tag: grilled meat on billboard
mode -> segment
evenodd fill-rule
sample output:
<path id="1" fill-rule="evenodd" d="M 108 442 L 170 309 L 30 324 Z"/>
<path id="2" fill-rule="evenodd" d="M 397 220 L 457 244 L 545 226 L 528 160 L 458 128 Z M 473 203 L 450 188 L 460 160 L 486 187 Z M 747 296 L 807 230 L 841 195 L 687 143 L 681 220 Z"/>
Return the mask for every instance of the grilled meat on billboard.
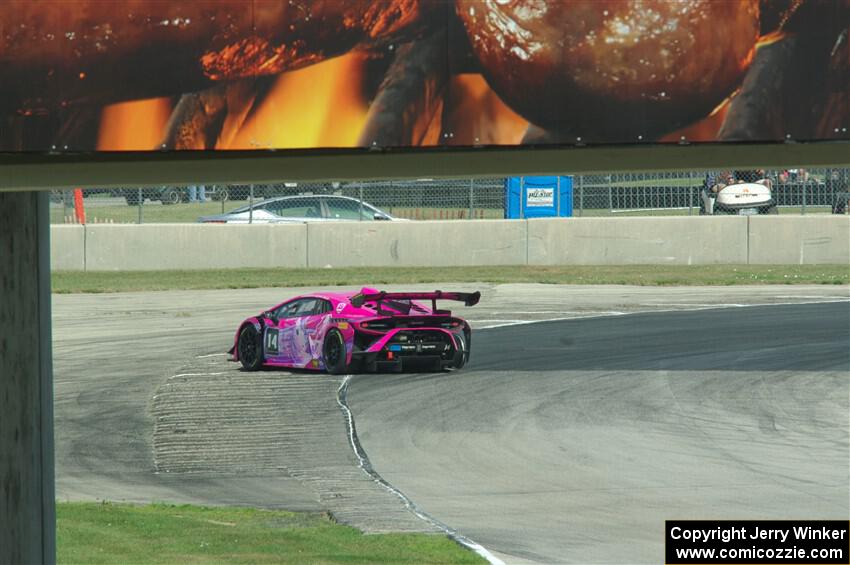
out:
<path id="1" fill-rule="evenodd" d="M 850 0 L 378 0 L 199 0 L 191 3 L 162 0 L 11 0 L 0 4 L 0 113 L 5 124 L 0 137 L 2 151 L 261 149 L 510 145 L 815 140 L 850 139 Z"/>

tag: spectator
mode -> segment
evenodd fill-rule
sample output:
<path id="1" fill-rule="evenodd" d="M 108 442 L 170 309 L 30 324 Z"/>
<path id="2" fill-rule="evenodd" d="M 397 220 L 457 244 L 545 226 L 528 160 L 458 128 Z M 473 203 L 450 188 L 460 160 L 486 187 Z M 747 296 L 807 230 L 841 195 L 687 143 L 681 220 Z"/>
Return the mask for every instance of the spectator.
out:
<path id="1" fill-rule="evenodd" d="M 764 185 L 772 189 L 773 185 L 773 179 L 769 178 L 766 170 L 762 168 L 755 170 L 756 176 L 753 182 Z"/>
<path id="2" fill-rule="evenodd" d="M 784 184 L 787 183 L 799 182 L 806 183 L 809 179 L 809 173 L 804 169 L 790 169 L 780 172 L 778 178 L 779 182 Z"/>
<path id="3" fill-rule="evenodd" d="M 706 188 L 715 194 L 727 186 L 735 183 L 735 176 L 729 171 L 724 171 L 719 173 L 709 173 L 706 178 Z"/>
<path id="4" fill-rule="evenodd" d="M 833 192 L 842 191 L 847 191 L 848 183 L 847 169 L 832 169 L 827 172 L 824 178 L 827 188 Z"/>
<path id="5" fill-rule="evenodd" d="M 188 187 L 189 193 L 189 201 L 193 202 L 197 201 L 202 203 L 206 202 L 205 189 L 205 185 L 191 185 Z"/>

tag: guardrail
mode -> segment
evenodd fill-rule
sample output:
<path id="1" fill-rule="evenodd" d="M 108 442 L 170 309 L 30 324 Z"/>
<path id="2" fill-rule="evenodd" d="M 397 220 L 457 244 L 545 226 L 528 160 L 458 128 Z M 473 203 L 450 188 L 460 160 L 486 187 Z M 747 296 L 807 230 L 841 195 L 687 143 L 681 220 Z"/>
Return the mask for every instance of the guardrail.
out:
<path id="1" fill-rule="evenodd" d="M 82 271 L 160 270 L 261 267 L 321 267 L 627 264 L 850 264 L 850 216 L 822 215 L 818 216 L 755 216 L 616 218 L 401 222 L 355 222 L 266 225 L 198 224 L 53 226 L 51 232 L 52 264 L 53 270 Z"/>

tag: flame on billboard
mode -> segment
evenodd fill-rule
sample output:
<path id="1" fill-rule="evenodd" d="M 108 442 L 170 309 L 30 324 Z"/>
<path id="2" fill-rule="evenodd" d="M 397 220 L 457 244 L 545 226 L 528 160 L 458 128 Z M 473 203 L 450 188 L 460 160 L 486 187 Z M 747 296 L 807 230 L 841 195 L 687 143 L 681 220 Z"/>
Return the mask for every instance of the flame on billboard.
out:
<path id="1" fill-rule="evenodd" d="M 166 97 L 117 103 L 107 106 L 102 110 L 100 126 L 98 134 L 97 149 L 107 151 L 132 151 L 141 150 L 148 151 L 159 147 L 172 107 L 171 99 Z"/>
<path id="2" fill-rule="evenodd" d="M 481 74 L 457 74 L 449 84 L 448 97 L 450 108 L 444 115 L 443 129 L 453 135 L 445 142 L 450 145 L 520 144 L 529 125 L 528 121 L 517 114 L 507 106 L 489 86 Z"/>
<path id="3" fill-rule="evenodd" d="M 295 71 L 284 73 L 277 79 L 267 97 L 248 119 L 230 144 L 222 149 L 306 148 L 317 147 L 354 147 L 365 121 L 368 110 L 367 101 L 361 97 L 362 88 L 364 57 L 356 53 L 333 59 Z"/>

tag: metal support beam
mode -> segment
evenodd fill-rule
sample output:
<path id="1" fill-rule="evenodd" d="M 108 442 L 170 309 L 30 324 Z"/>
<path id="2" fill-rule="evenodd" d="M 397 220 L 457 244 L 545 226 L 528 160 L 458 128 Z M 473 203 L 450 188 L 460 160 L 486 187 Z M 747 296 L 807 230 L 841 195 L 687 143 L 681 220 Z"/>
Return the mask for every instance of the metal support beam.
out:
<path id="1" fill-rule="evenodd" d="M 55 563 L 55 519 L 52 366 L 50 288 L 49 206 L 47 192 L 0 192 L 0 563 Z"/>
<path id="2" fill-rule="evenodd" d="M 661 145 L 484 148 L 447 151 L 443 148 L 394 151 L 355 149 L 318 151 L 283 150 L 279 151 L 195 151 L 69 154 L 43 154 L 9 153 L 0 155 L 0 190 L 40 190 L 82 187 L 88 188 L 199 184 L 261 184 L 283 181 L 314 181 L 429 178 L 456 178 L 576 174 L 694 169 L 734 169 L 846 166 L 850 161 L 850 142 L 819 142 L 818 143 Z"/>

